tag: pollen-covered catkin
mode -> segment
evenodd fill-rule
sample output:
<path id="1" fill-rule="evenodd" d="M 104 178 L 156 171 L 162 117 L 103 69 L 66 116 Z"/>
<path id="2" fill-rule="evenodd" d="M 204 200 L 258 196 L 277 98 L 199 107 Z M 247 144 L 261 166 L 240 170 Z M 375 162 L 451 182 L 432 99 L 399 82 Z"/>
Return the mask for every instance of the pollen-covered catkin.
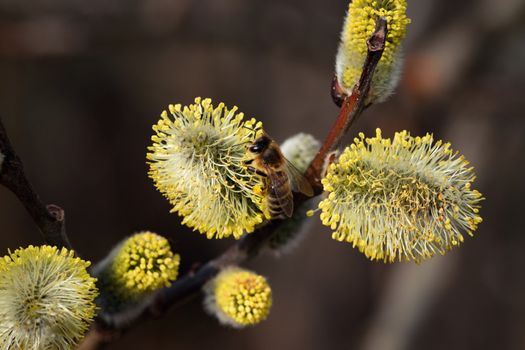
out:
<path id="1" fill-rule="evenodd" d="M 401 44 L 406 34 L 406 27 L 410 22 L 406 15 L 406 0 L 353 0 L 349 5 L 347 13 L 341 34 L 341 39 L 336 58 L 336 76 L 341 87 L 346 94 L 350 95 L 361 75 L 367 52 L 367 41 L 375 30 L 376 22 L 379 17 L 385 18 L 387 22 L 387 34 L 384 51 L 375 71 L 366 103 L 381 102 L 391 95 L 398 83 L 402 64 L 401 49 Z"/>
<path id="2" fill-rule="evenodd" d="M 422 137 L 414 137 L 405 131 L 396 133 L 393 139 L 383 138 L 378 128 L 375 137 L 367 138 L 361 133 L 351 146 L 346 148 L 338 160 L 329 167 L 328 174 L 322 181 L 327 196 L 319 205 L 322 223 L 332 229 L 334 240 L 349 242 L 371 259 L 389 262 L 408 260 L 419 262 L 438 254 L 443 254 L 464 241 L 463 232 L 472 235 L 482 220 L 478 213 L 482 194 L 471 187 L 476 177 L 473 170 L 463 156 L 452 150 L 450 144 L 434 140 L 432 135 L 428 134 Z"/>
<path id="3" fill-rule="evenodd" d="M 212 315 L 218 318 L 221 323 L 236 328 L 240 328 L 259 323 L 267 318 L 272 304 L 272 296 L 271 289 L 265 278 L 250 271 L 241 269 L 237 267 L 228 267 L 223 270 L 212 280 L 205 287 L 205 309 Z"/>
<path id="4" fill-rule="evenodd" d="M 172 211 L 183 217 L 182 223 L 204 234 L 209 238 L 240 237 L 244 232 L 250 232 L 266 218 L 265 201 L 261 189 L 265 186 L 262 178 L 249 172 L 245 164 L 247 154 L 246 145 L 254 140 L 262 130 L 262 124 L 254 119 L 244 120 L 244 114 L 237 111 L 237 107 L 227 108 L 223 103 L 213 106 L 211 100 L 196 98 L 195 103 L 188 106 L 170 105 L 169 112 L 162 112 L 161 118 L 153 128 L 155 132 L 152 138 L 153 144 L 148 148 L 149 174 L 158 190 L 174 205 Z"/>
<path id="5" fill-rule="evenodd" d="M 74 256 L 74 252 L 64 248 L 60 249 L 50 246 L 30 246 L 15 251 L 0 259 L 0 349 L 73 349 L 83 338 L 95 315 L 95 305 L 94 300 L 98 293 L 95 284 L 96 280 L 88 274 L 87 269 L 90 263 Z"/>
<path id="6" fill-rule="evenodd" d="M 104 300 L 105 304 L 110 302 L 116 305 L 108 305 L 105 309 L 111 308 L 110 312 L 118 309 L 122 304 L 133 303 L 161 288 L 169 286 L 177 278 L 180 261 L 180 256 L 172 252 L 171 247 L 167 239 L 153 232 L 145 231 L 130 236 L 112 250 L 106 259 L 94 269 L 96 274 L 100 281 L 101 291 L 105 298 L 118 298 L 118 300 Z"/>

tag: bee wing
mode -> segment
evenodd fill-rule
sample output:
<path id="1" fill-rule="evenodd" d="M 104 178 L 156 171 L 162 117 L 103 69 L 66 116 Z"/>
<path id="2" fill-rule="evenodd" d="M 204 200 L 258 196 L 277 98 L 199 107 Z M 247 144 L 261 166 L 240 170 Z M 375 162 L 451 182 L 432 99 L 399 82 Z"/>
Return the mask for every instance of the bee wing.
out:
<path id="1" fill-rule="evenodd" d="M 313 197 L 313 190 L 308 180 L 304 176 L 290 161 L 285 158 L 285 167 L 291 186 L 291 187 L 294 192 L 300 192 L 304 194 L 309 197 Z"/>
<path id="2" fill-rule="evenodd" d="M 266 167 L 266 172 L 270 181 L 270 189 L 273 199 L 277 200 L 279 206 L 287 217 L 291 217 L 293 213 L 293 197 L 291 197 L 291 192 L 289 193 L 289 198 L 284 198 L 288 196 L 283 197 L 283 194 L 279 192 L 282 187 L 283 179 L 283 176 L 277 175 L 277 173 L 273 171 L 268 167 Z"/>

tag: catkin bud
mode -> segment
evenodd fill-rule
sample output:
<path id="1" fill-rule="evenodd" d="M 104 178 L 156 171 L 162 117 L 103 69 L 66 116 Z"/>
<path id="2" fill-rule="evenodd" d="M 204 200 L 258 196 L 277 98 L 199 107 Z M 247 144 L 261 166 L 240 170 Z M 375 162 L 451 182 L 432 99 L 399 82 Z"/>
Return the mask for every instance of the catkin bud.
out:
<path id="1" fill-rule="evenodd" d="M 204 307 L 212 315 L 218 318 L 221 323 L 236 328 L 242 328 L 246 326 L 258 324 L 267 318 L 272 304 L 272 295 L 270 287 L 265 278 L 252 272 L 235 267 L 228 267 L 220 272 L 215 278 L 206 284 L 204 288 L 205 294 Z"/>
<path id="2" fill-rule="evenodd" d="M 109 314 L 117 314 L 128 309 L 128 306 L 143 302 L 154 292 L 162 288 L 167 287 L 177 278 L 180 261 L 179 255 L 173 253 L 167 239 L 152 232 L 141 232 L 125 239 L 110 252 L 106 258 L 95 267 L 93 273 L 98 277 L 101 294 L 98 302 L 105 312 Z"/>
<path id="3" fill-rule="evenodd" d="M 280 147 L 283 154 L 301 173 L 304 173 L 311 162 L 319 150 L 321 146 L 320 142 L 312 135 L 304 133 L 299 133 L 285 140 Z"/>
<path id="4" fill-rule="evenodd" d="M 294 210 L 292 217 L 285 221 L 273 234 L 269 240 L 268 244 L 278 255 L 288 252 L 300 243 L 300 238 L 304 237 L 303 232 L 305 229 L 305 223 L 310 222 L 307 217 L 306 212 L 316 205 L 316 199 L 310 199 Z M 311 135 L 303 133 L 299 133 L 289 138 L 282 143 L 281 148 L 283 154 L 301 173 L 305 172 L 308 166 L 319 150 L 321 146 L 320 142 Z"/>

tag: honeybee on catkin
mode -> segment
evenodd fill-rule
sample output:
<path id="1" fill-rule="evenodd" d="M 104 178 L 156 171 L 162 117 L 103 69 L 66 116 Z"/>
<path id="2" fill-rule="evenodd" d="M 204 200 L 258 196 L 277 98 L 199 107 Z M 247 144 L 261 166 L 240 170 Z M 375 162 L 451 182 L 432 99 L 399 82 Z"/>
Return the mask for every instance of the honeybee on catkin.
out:
<path id="1" fill-rule="evenodd" d="M 294 165 L 285 158 L 278 144 L 264 132 L 263 135 L 254 140 L 248 147 L 249 153 L 253 155 L 253 158 L 245 162 L 249 170 L 261 176 L 268 178 L 268 185 L 266 189 L 266 197 L 269 213 L 272 219 L 278 218 L 291 217 L 293 213 L 294 204 L 292 191 L 300 192 L 310 197 L 313 196 L 313 191 L 309 182 Z"/>

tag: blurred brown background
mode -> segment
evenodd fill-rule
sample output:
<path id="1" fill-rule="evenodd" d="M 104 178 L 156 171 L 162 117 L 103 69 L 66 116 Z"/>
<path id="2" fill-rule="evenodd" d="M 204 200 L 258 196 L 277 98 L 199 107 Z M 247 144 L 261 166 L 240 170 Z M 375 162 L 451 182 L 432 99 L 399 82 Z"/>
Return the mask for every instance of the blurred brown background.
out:
<path id="1" fill-rule="evenodd" d="M 347 1 L 339 0 L 199 0 L 90 0 L 0 0 L 0 113 L 32 181 L 45 202 L 60 204 L 66 211 L 69 236 L 75 248 L 85 257 L 97 262 L 122 237 L 147 228 L 167 236 L 182 255 L 184 272 L 195 262 L 205 262 L 234 241 L 210 241 L 179 226 L 179 220 L 146 176 L 145 154 L 153 124 L 168 103 L 190 103 L 195 96 L 212 97 L 263 121 L 268 132 L 280 141 L 301 130 L 322 138 L 338 113 L 329 96 L 335 53 Z M 523 224 L 525 163 L 525 2 L 521 0 L 409 0 L 409 14 L 412 19 L 405 47 L 406 65 L 401 85 L 393 99 L 367 110 L 352 132 L 372 133 L 379 125 L 387 136 L 403 128 L 420 135 L 428 131 L 450 142 L 472 162 L 478 173 L 477 188 L 486 196 L 482 211 L 484 220 L 474 238 L 468 238 L 461 248 L 420 265 L 371 263 L 349 245 L 331 241 L 329 230 L 314 220 L 307 238 L 294 252 L 277 260 L 265 253 L 249 265 L 269 278 L 274 290 L 274 306 L 270 318 L 259 326 L 241 331 L 225 329 L 202 311 L 200 298 L 172 310 L 162 319 L 145 323 L 109 346 L 113 349 L 422 349 L 525 349 L 525 265 Z M 0 251 L 43 242 L 35 226 L 12 194 L 0 187 Z"/>

